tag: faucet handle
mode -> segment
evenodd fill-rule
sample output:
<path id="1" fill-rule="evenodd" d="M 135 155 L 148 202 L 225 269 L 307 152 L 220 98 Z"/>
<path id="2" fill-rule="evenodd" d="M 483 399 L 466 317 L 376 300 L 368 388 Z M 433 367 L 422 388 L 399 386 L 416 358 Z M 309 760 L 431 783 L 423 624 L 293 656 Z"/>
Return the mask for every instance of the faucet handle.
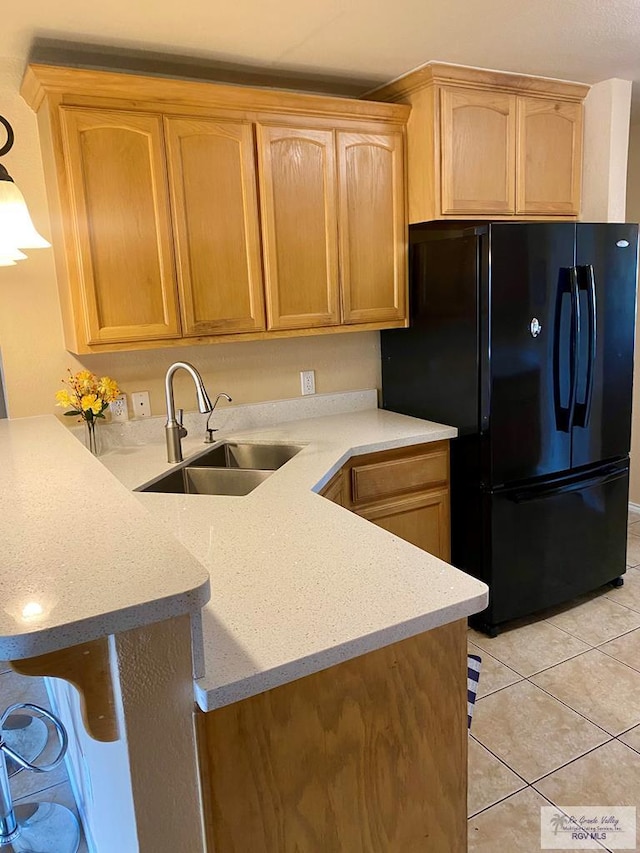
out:
<path id="1" fill-rule="evenodd" d="M 183 421 L 184 411 L 181 407 L 176 410 L 176 417 L 179 428 L 179 432 L 180 438 L 184 438 L 188 435 L 188 431 L 183 425 Z"/>

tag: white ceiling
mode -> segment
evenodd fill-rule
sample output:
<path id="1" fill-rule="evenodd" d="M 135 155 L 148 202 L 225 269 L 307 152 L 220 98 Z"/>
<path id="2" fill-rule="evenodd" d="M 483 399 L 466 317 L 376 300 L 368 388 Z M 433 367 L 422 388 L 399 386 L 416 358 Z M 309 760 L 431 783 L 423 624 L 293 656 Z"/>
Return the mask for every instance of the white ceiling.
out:
<path id="1" fill-rule="evenodd" d="M 355 81 L 359 92 L 404 73 L 430 59 L 576 80 L 592 83 L 615 76 L 640 82 L 640 0 L 265 0 L 173 0 L 112 0 L 108 3 L 94 3 L 83 0 L 13 0 L 3 12 L 0 33 L 0 56 L 25 62 L 35 39 L 58 39 L 90 45 L 105 45 L 118 49 L 149 50 L 216 62 L 320 75 L 324 77 Z"/>

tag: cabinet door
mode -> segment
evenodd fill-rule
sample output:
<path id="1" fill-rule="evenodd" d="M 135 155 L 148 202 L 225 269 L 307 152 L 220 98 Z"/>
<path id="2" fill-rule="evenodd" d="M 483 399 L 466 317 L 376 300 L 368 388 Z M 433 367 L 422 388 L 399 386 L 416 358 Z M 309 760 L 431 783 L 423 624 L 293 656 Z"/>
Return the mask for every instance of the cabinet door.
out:
<path id="1" fill-rule="evenodd" d="M 101 110 L 63 108 L 61 118 L 67 175 L 75 225 L 74 235 L 80 293 L 77 302 L 85 316 L 75 318 L 77 325 L 83 326 L 88 344 L 173 338 L 180 334 L 163 139 L 162 120 L 159 116 Z"/>
<path id="2" fill-rule="evenodd" d="M 340 258 L 343 310 L 343 322 L 352 324 L 402 319 L 406 318 L 406 249 L 407 243 L 403 159 L 403 135 L 399 132 L 376 134 L 337 132 L 339 174 L 339 212 Z"/>
<path id="3" fill-rule="evenodd" d="M 264 245 L 265 281 L 268 325 L 270 329 L 302 328 L 335 325 L 340 322 L 338 268 L 335 157 L 333 131 L 258 125 L 259 177 Z"/>
<path id="4" fill-rule="evenodd" d="M 518 102 L 518 157 L 517 180 L 517 214 L 578 215 L 580 206 L 582 151 L 582 104 L 552 101 L 529 97 L 519 97 Z"/>
<path id="5" fill-rule="evenodd" d="M 202 119 L 165 118 L 170 174 L 170 186 L 173 209 L 183 334 L 189 336 L 255 331 L 265 329 L 254 154 L 252 124 Z"/>
<path id="6" fill-rule="evenodd" d="M 442 214 L 467 214 L 496 215 L 513 214 L 515 210 L 515 156 L 516 96 L 494 92 L 442 88 L 441 93 L 441 200 Z"/>
<path id="7" fill-rule="evenodd" d="M 448 488 L 407 496 L 369 507 L 357 510 L 357 514 L 418 547 L 446 561 L 450 560 L 450 524 L 449 493 Z"/>

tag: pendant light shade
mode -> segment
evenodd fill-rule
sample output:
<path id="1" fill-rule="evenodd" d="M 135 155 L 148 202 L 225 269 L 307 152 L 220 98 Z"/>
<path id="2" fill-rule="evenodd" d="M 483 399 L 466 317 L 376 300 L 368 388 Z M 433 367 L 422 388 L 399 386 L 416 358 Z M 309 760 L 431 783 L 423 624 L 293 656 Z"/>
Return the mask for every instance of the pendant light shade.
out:
<path id="1" fill-rule="evenodd" d="M 0 266 L 12 265 L 26 257 L 19 249 L 49 248 L 50 244 L 37 232 L 31 220 L 25 200 L 23 196 L 4 166 L 0 163 Z M 12 127 L 4 117 L 0 116 L 0 123 L 5 129 L 7 133 L 7 139 L 5 143 L 0 149 L 0 156 L 4 155 L 13 147 L 14 135 Z"/>
<path id="2" fill-rule="evenodd" d="M 23 260 L 27 258 L 27 255 L 17 249 L 4 249 L 0 245 L 0 266 L 7 266 L 16 265 L 17 260 Z"/>
<path id="3" fill-rule="evenodd" d="M 9 246 L 19 249 L 47 248 L 51 245 L 38 234 L 31 220 L 25 200 L 21 192 L 9 176 L 4 167 L 0 164 L 0 254 L 4 247 Z"/>

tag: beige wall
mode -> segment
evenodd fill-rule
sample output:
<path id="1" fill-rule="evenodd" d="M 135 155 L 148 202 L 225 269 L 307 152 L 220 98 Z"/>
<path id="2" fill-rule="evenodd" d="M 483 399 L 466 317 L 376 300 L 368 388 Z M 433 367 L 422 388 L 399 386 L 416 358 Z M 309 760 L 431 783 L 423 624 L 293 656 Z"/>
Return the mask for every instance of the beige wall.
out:
<path id="1" fill-rule="evenodd" d="M 624 222 L 628 149 L 629 125 L 632 83 L 626 80 L 613 78 L 593 85 L 585 99 L 584 120 L 584 153 L 581 219 L 592 222 Z"/>
<path id="2" fill-rule="evenodd" d="M 629 149 L 626 217 L 629 222 L 640 222 L 640 116 L 636 113 L 632 118 L 629 137 Z M 639 332 L 640 324 L 636 321 L 636 342 L 634 379 L 633 422 L 631 452 L 631 475 L 630 500 L 634 503 L 640 504 L 640 337 Z"/>
<path id="3" fill-rule="evenodd" d="M 161 414 L 164 408 L 163 377 L 170 363 L 179 359 L 191 361 L 200 369 L 209 392 L 227 391 L 237 402 L 251 402 L 294 397 L 300 394 L 299 370 L 315 369 L 317 393 L 378 387 L 380 381 L 379 334 L 368 332 L 262 342 L 227 344 L 81 357 L 81 364 L 96 373 L 112 375 L 126 392 L 149 390 L 151 397 L 152 413 Z M 52 250 L 33 250 L 27 260 L 14 267 L 0 267 L 0 347 L 4 364 L 10 417 L 17 417 L 54 412 L 54 395 L 67 368 L 78 369 L 79 363 L 64 348 Z M 48 238 L 49 228 L 45 190 L 35 116 L 18 95 L 23 68 L 20 62 L 0 58 L 0 111 L 13 125 L 16 136 L 15 148 L 1 160 L 25 196 L 36 227 Z M 187 410 L 195 408 L 195 398 L 186 378 L 176 377 L 176 403 Z"/>
<path id="4" fill-rule="evenodd" d="M 640 116 L 630 124 L 631 82 L 619 79 L 609 79 L 592 86 L 585 103 L 584 161 L 582 219 L 588 221 L 616 222 L 623 221 L 640 222 Z M 631 462 L 630 501 L 640 503 L 640 340 L 636 344 Z"/>

